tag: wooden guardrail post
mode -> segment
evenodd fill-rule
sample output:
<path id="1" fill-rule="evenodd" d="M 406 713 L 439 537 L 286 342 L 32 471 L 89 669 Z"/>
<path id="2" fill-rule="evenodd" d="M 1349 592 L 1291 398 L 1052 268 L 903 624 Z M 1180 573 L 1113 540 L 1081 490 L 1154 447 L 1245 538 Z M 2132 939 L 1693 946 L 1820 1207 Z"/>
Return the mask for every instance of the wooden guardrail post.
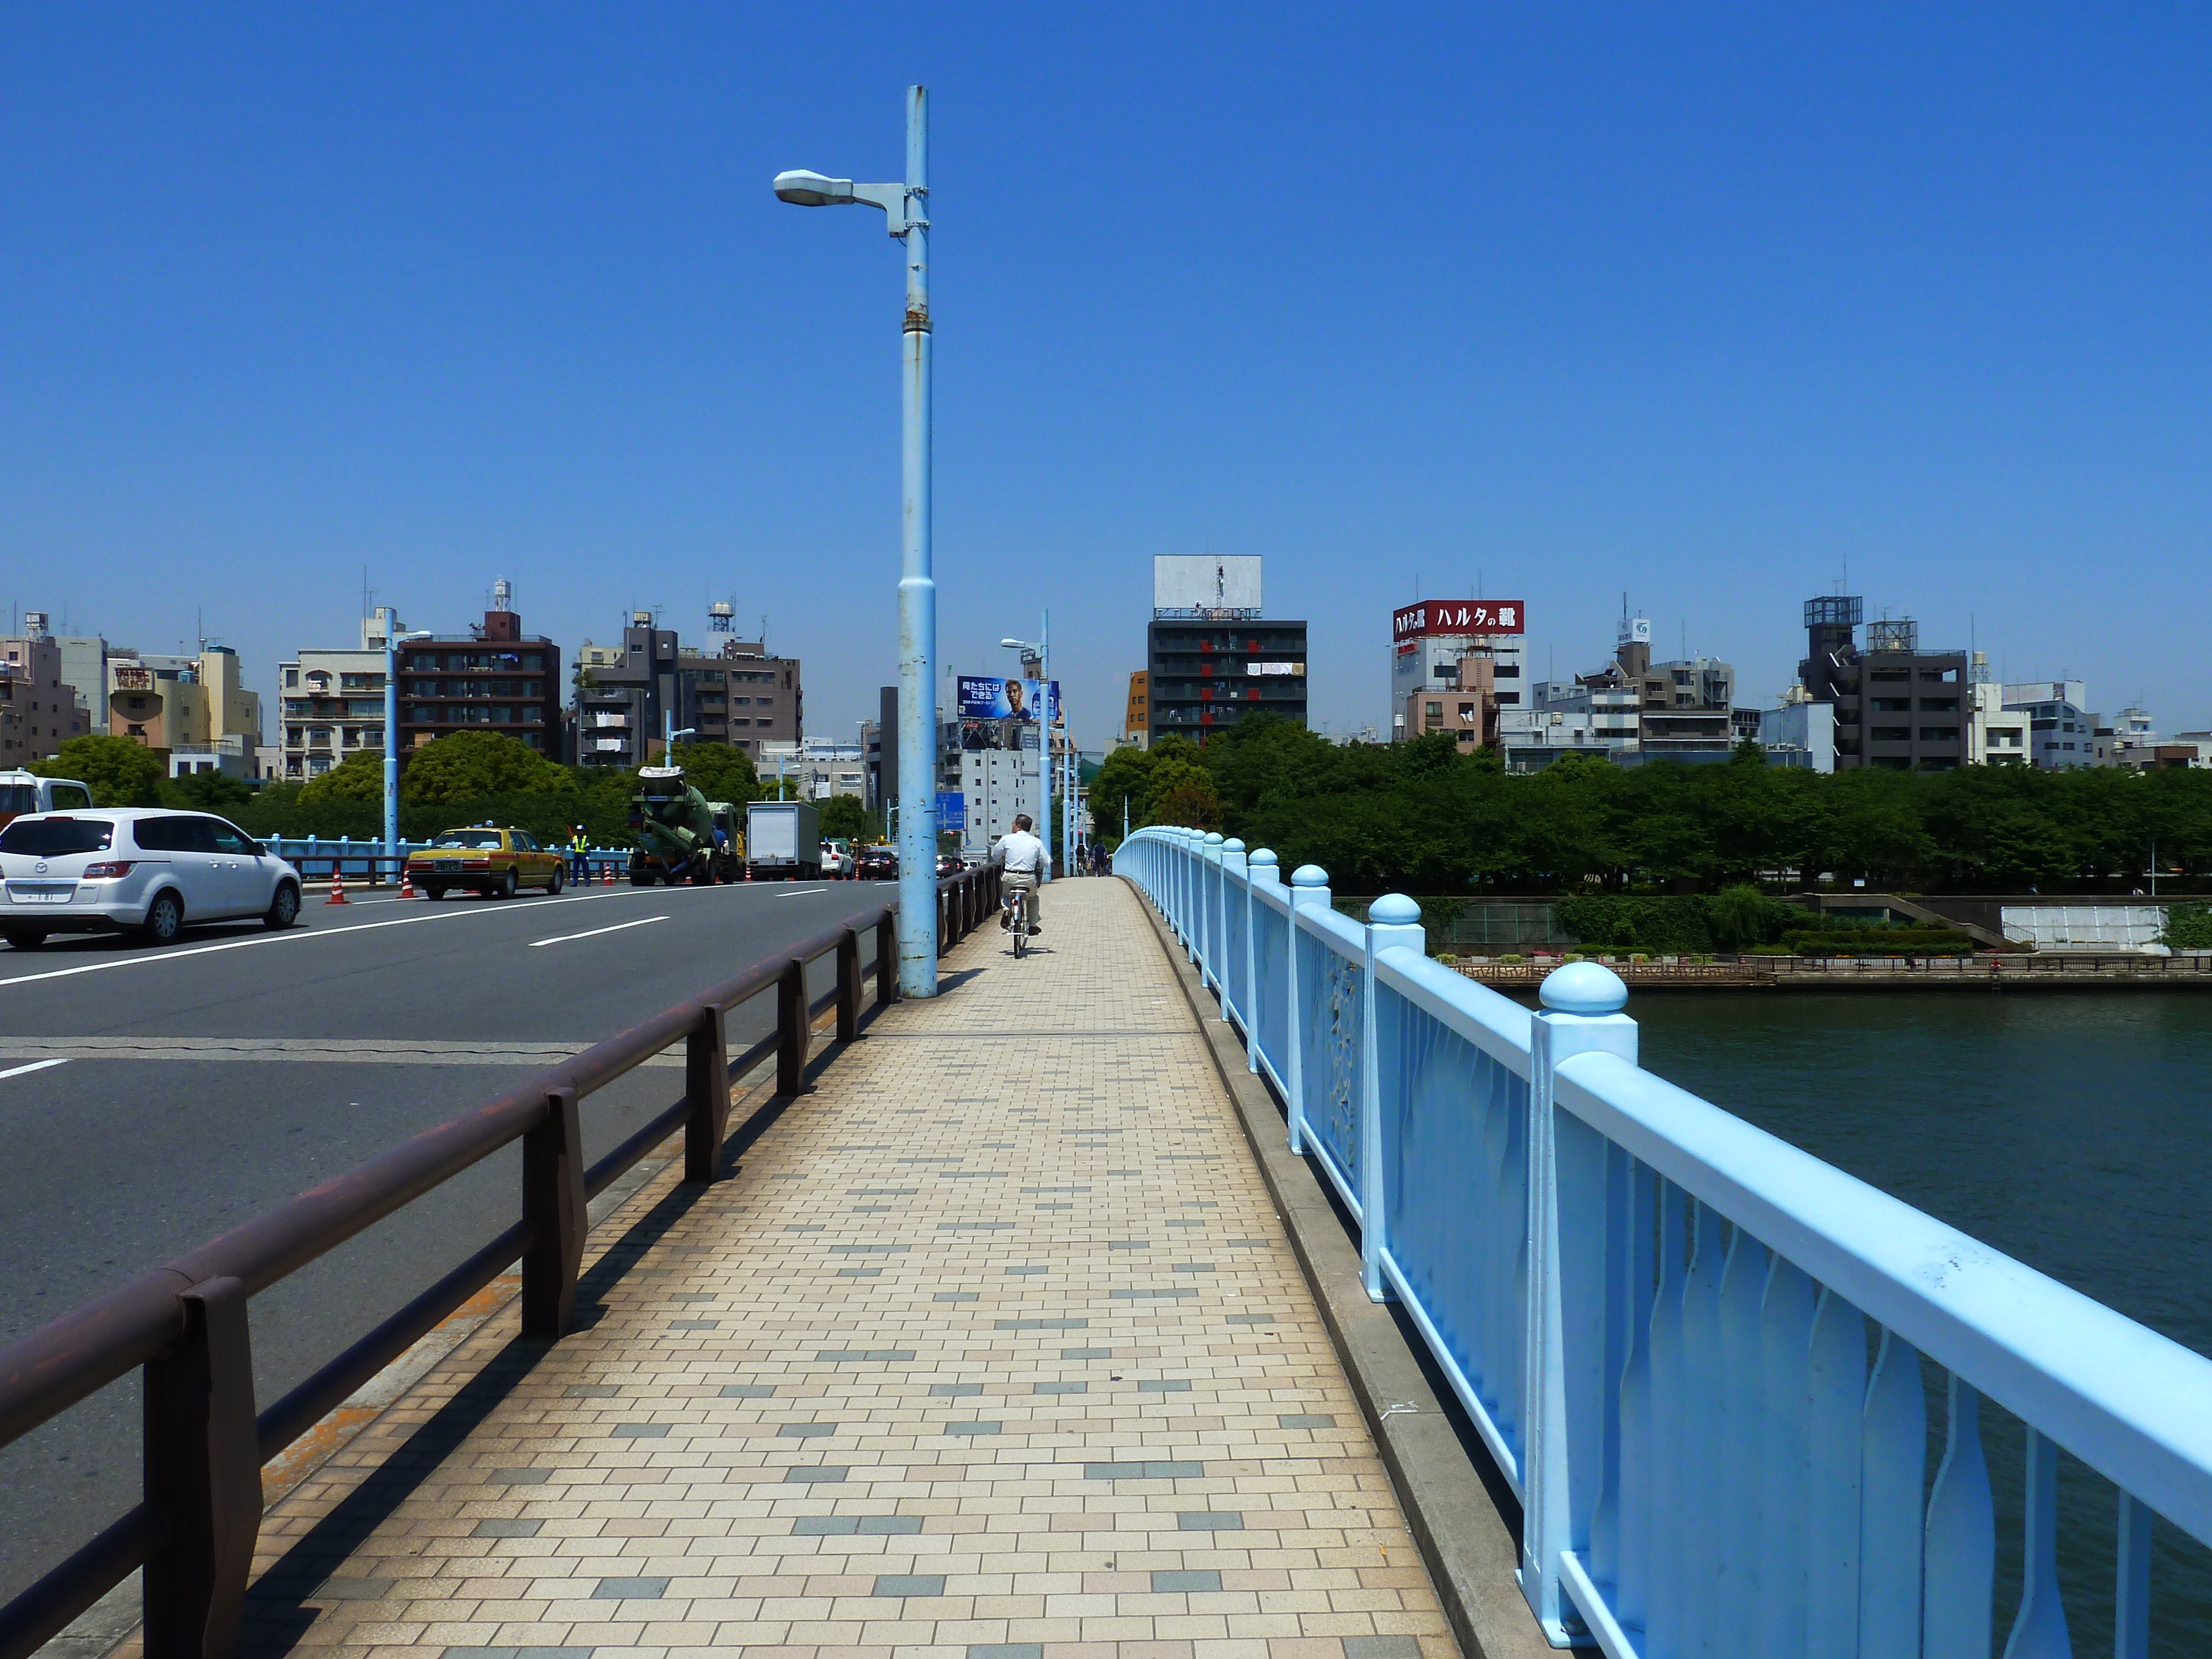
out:
<path id="1" fill-rule="evenodd" d="M 857 1039 L 862 993 L 859 939 L 855 931 L 848 926 L 841 934 L 836 955 L 837 1006 L 837 1037 L 842 1042 Z"/>
<path id="2" fill-rule="evenodd" d="M 143 1651 L 149 1659 L 228 1659 L 239 1645 L 243 1601 L 263 1504 L 246 1291 L 238 1279 L 221 1276 L 180 1292 L 184 1333 L 176 1346 L 143 1367 L 143 1485 L 148 1504 L 169 1522 L 168 1539 L 146 1562 L 143 1583 Z"/>
<path id="3" fill-rule="evenodd" d="M 577 1282 L 587 1223 L 584 1185 L 584 1165 L 577 1093 L 572 1087 L 548 1091 L 544 1121 L 523 1134 L 523 1218 L 534 1231 L 522 1258 L 521 1325 L 524 1336 L 555 1340 L 573 1329 Z"/>
<path id="4" fill-rule="evenodd" d="M 793 957 L 778 983 L 777 1093 L 793 1097 L 801 1091 L 808 1044 L 808 1018 L 805 961 Z"/>
<path id="5" fill-rule="evenodd" d="M 876 1000 L 878 1006 L 885 1006 L 897 1000 L 898 994 L 896 922 L 895 915 L 887 910 L 877 924 L 877 984 Z"/>
<path id="6" fill-rule="evenodd" d="M 686 1096 L 690 1109 L 685 1123 L 684 1181 L 696 1183 L 710 1183 L 718 1178 L 720 1148 L 726 1135 L 730 1099 L 725 1015 L 719 1006 L 702 1005 L 699 1022 L 686 1038 Z"/>

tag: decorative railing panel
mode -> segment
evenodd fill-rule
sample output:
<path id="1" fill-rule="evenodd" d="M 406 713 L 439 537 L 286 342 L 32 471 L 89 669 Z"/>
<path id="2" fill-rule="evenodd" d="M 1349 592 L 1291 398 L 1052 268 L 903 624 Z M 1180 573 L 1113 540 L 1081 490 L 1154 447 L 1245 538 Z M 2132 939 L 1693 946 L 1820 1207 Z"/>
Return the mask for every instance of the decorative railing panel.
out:
<path id="1" fill-rule="evenodd" d="M 1291 1149 L 1310 1153 L 1358 1218 L 1370 1295 L 1401 1299 L 1522 1503 L 1522 1593 L 1553 1644 L 1593 1640 L 1613 1658 L 1989 1659 L 1998 1634 L 1999 1506 L 1983 1436 L 1985 1400 L 2021 1432 L 2018 1529 L 2004 1659 L 2059 1659 L 2072 1653 L 2067 1601 L 2094 1575 L 2118 1659 L 2149 1656 L 2154 1516 L 2200 1545 L 2212 1542 L 2212 1362 L 1640 1068 L 1621 981 L 1597 963 L 1573 963 L 1547 978 L 1534 1015 L 1428 961 L 1411 901 L 1378 899 L 1362 928 L 1330 912 L 1326 873 L 1307 866 L 1283 882 L 1271 857 L 1186 830 L 1152 829 L 1124 843 L 1115 865 L 1157 904 L 1239 1015 L 1256 1069 L 1282 1098 Z M 2118 1513 L 2104 1526 L 2063 1518 L 2062 1451 L 2118 1486 Z M 2185 1652 L 2210 1633 L 2201 1551 L 2191 1558 Z"/>

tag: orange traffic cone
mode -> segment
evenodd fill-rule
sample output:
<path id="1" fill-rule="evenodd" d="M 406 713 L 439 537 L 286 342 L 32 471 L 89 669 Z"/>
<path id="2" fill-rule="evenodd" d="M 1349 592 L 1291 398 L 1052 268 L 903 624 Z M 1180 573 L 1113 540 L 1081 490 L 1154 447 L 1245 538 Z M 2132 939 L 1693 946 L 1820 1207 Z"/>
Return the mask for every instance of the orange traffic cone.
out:
<path id="1" fill-rule="evenodd" d="M 616 881 L 613 864 L 611 860 L 603 861 L 603 887 L 611 888 L 616 886 Z"/>
<path id="2" fill-rule="evenodd" d="M 341 905 L 349 903 L 344 895 L 342 871 L 334 865 L 331 892 L 326 901 L 326 904 Z"/>
<path id="3" fill-rule="evenodd" d="M 402 899 L 413 899 L 416 894 L 411 884 L 411 872 L 406 866 L 403 865 L 400 889 L 398 896 Z"/>

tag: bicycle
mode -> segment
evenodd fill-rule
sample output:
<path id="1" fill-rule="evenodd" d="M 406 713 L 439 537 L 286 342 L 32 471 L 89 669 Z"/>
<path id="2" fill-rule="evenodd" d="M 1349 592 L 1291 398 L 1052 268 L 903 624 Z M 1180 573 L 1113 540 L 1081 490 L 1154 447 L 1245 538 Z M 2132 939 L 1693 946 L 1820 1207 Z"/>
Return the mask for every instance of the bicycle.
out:
<path id="1" fill-rule="evenodd" d="M 1006 891 L 1003 902 L 1006 926 L 1013 937 L 1013 953 L 1017 959 L 1024 958 L 1027 951 L 1030 931 L 1028 889 L 1018 886 Z"/>

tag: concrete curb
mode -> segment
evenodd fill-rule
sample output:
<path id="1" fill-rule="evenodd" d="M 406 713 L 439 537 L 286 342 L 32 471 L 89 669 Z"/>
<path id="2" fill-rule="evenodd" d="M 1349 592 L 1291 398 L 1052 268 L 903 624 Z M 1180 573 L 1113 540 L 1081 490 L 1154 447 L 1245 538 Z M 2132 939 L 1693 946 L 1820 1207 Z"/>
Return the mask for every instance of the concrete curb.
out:
<path id="1" fill-rule="evenodd" d="M 1555 1654 L 1544 1638 L 1517 1586 L 1518 1540 L 1501 1503 L 1510 1504 L 1510 1491 L 1486 1455 L 1463 1440 L 1389 1307 L 1369 1301 L 1363 1287 L 1359 1253 L 1313 1169 L 1287 1149 L 1283 1117 L 1265 1084 L 1248 1070 L 1244 1049 L 1158 911 L 1131 883 L 1192 1008 L 1377 1448 L 1455 1637 L 1468 1659 L 1534 1659 Z"/>

